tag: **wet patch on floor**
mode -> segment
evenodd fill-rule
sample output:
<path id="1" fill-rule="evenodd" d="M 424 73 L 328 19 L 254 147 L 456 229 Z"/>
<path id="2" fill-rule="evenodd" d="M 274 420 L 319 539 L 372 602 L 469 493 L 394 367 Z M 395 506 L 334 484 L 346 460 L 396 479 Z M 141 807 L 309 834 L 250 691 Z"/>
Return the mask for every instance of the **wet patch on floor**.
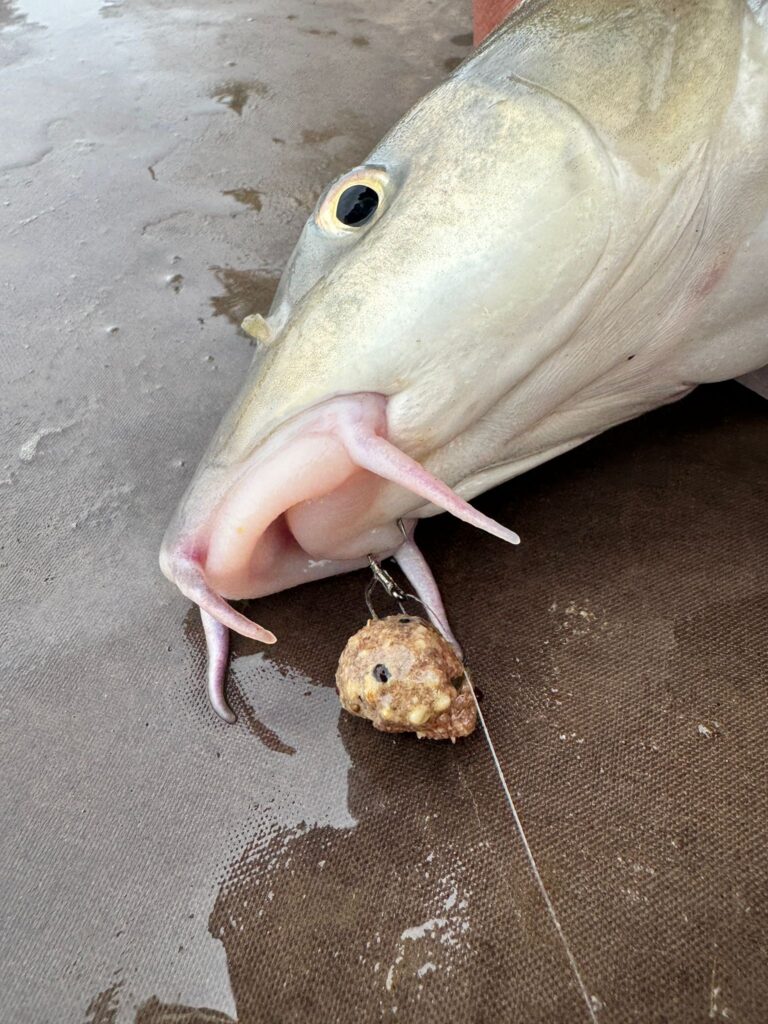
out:
<path id="1" fill-rule="evenodd" d="M 233 1018 L 222 1012 L 205 1008 L 196 1008 L 186 1007 L 180 1004 L 165 1003 L 154 997 L 141 1004 L 136 1013 L 134 1024 L 239 1024 Z"/>
<path id="2" fill-rule="evenodd" d="M 269 87 L 263 82 L 256 80 L 232 80 L 216 85 L 209 95 L 218 102 L 224 104 L 240 116 L 248 103 L 251 97 L 266 98 L 269 94 Z"/>
<path id="3" fill-rule="evenodd" d="M 508 849 L 501 804 L 483 801 L 484 821 L 476 815 L 475 782 L 462 778 L 460 765 L 483 756 L 476 739 L 451 747 L 428 745 L 410 737 L 374 735 L 364 724 L 345 716 L 338 726 L 351 760 L 349 802 L 358 824 L 352 831 L 299 827 L 256 838 L 228 868 L 209 921 L 210 935 L 224 943 L 240 1024 L 259 1024 L 267 1020 L 344 1020 L 349 993 L 354 990 L 356 1016 L 367 1021 L 395 1015 L 405 1020 L 444 1019 L 450 1004 L 452 1019 L 472 1020 L 475 1005 L 491 1010 L 489 1019 L 541 1019 L 537 1016 L 509 1018 L 509 980 L 535 961 L 541 971 L 558 971 L 558 952 L 517 851 Z M 550 1000 L 521 980 L 513 1004 L 525 1011 Z M 521 914 L 518 904 L 532 909 Z"/>
<path id="4" fill-rule="evenodd" d="M 238 202 L 247 206 L 257 212 L 261 212 L 263 205 L 262 201 L 263 197 L 261 193 L 257 190 L 252 188 L 239 188 L 223 191 L 222 194 L 226 196 L 230 196 Z"/>
<path id="5" fill-rule="evenodd" d="M 302 142 L 307 145 L 319 145 L 338 137 L 341 133 L 334 129 L 317 130 L 311 129 L 306 129 L 301 132 Z"/>
<path id="6" fill-rule="evenodd" d="M 120 990 L 124 983 L 120 980 L 94 997 L 88 1005 L 85 1012 L 85 1024 L 116 1024 L 119 1007 Z"/>
<path id="7" fill-rule="evenodd" d="M 313 36 L 332 37 L 338 36 L 339 32 L 335 29 L 321 29 L 314 27 L 310 28 L 300 28 L 299 31 L 305 34 Z"/>
<path id="8" fill-rule="evenodd" d="M 176 294 L 180 293 L 183 287 L 184 281 L 184 276 L 179 272 L 166 276 L 165 281 L 166 285 Z"/>
<path id="9" fill-rule="evenodd" d="M 211 296 L 210 303 L 215 316 L 224 316 L 232 323 L 239 327 L 245 317 L 255 313 L 267 315 L 279 282 L 279 274 L 258 269 L 248 270 L 240 270 L 230 267 L 212 266 L 211 270 L 224 291 L 221 295 Z"/>
<path id="10" fill-rule="evenodd" d="M 233 709 L 238 718 L 242 718 L 245 722 L 251 735 L 255 736 L 265 747 L 273 752 L 289 755 L 293 755 L 297 752 L 294 747 L 282 741 L 275 731 L 258 719 L 253 709 L 240 693 L 238 700 L 230 694 L 230 702 Z"/>
<path id="11" fill-rule="evenodd" d="M 450 43 L 459 48 L 466 50 L 470 50 L 473 44 L 473 37 L 472 33 L 462 33 L 451 36 Z M 442 67 L 446 72 L 451 73 L 457 69 L 466 58 L 466 54 L 461 56 L 449 56 L 444 59 L 442 63 Z"/>
<path id="12" fill-rule="evenodd" d="M 248 658 L 236 649 L 231 653 L 226 689 L 226 698 L 238 721 L 244 724 L 250 734 L 261 742 L 265 748 L 271 752 L 291 756 L 296 754 L 296 748 L 282 740 L 276 731 L 259 718 L 254 708 L 248 700 L 244 688 L 239 685 L 233 668 L 238 657 Z M 195 662 L 202 667 L 206 658 L 206 646 L 199 611 L 193 604 L 185 614 L 183 626 L 185 639 L 190 648 Z M 215 714 L 207 699 L 203 677 L 194 680 L 188 698 L 190 704 L 196 713 L 201 713 L 206 716 Z M 279 679 L 283 677 L 285 670 L 275 663 L 273 675 Z M 263 652 L 257 652 L 257 660 L 263 658 Z M 252 643 L 250 648 L 257 648 L 258 644 Z M 289 676 L 293 674 L 292 670 L 287 670 Z M 312 696 L 311 687 L 307 695 Z"/>

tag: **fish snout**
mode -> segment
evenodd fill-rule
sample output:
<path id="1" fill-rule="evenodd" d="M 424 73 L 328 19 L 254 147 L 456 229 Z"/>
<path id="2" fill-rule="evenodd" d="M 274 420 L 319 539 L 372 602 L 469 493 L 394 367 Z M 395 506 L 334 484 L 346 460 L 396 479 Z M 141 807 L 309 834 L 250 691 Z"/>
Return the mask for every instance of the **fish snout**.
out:
<path id="1" fill-rule="evenodd" d="M 160 557 L 162 572 L 216 621 L 250 637 L 271 643 L 275 637 L 231 608 L 226 599 L 251 599 L 366 565 L 369 553 L 384 558 L 405 546 L 398 521 L 418 509 L 436 506 L 512 544 L 520 542 L 516 534 L 479 512 L 388 439 L 387 398 L 381 394 L 363 393 L 333 397 L 287 420 L 242 460 L 230 464 L 216 452 L 194 481 L 164 542 Z"/>

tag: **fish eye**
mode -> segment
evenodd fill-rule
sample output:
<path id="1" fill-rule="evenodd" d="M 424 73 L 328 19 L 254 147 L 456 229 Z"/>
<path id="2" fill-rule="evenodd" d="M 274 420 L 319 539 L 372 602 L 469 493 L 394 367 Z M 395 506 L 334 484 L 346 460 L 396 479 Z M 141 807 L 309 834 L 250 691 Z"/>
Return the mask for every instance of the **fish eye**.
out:
<path id="1" fill-rule="evenodd" d="M 359 227 L 368 222 L 374 214 L 379 204 L 379 195 L 373 188 L 365 184 L 356 184 L 345 189 L 339 197 L 336 210 L 336 216 L 339 221 L 347 226 L 354 227 Z"/>
<path id="2" fill-rule="evenodd" d="M 365 165 L 353 169 L 329 187 L 320 202 L 314 216 L 316 224 L 325 232 L 332 235 L 343 235 L 352 233 L 375 222 L 382 213 L 392 189 L 390 178 L 386 168 L 376 165 Z"/>

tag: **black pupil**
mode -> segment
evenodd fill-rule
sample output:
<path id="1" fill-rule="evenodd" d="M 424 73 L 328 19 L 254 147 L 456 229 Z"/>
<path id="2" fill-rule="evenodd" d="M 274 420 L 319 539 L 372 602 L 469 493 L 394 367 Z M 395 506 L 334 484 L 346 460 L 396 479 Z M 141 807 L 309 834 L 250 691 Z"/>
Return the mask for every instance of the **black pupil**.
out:
<path id="1" fill-rule="evenodd" d="M 375 190 L 365 185 L 354 185 L 344 190 L 338 201 L 336 214 L 339 221 L 348 226 L 360 226 L 369 220 L 377 209 L 379 198 Z"/>
<path id="2" fill-rule="evenodd" d="M 381 683 L 385 683 L 390 679 L 390 671 L 382 664 L 377 664 L 373 670 L 374 679 Z"/>

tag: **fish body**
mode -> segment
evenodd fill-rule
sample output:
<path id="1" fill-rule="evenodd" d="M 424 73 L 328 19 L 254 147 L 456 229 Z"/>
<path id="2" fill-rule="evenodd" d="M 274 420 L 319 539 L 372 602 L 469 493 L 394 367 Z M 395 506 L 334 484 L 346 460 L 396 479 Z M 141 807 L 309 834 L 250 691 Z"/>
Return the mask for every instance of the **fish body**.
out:
<path id="1" fill-rule="evenodd" d="M 761 0 L 527 0 L 444 82 L 415 105 L 362 163 L 328 187 L 305 226 L 267 318 L 250 318 L 260 344 L 240 394 L 211 444 L 166 536 L 161 555 L 162 570 L 202 607 L 211 654 L 210 690 L 220 692 L 228 626 L 269 642 L 275 637 L 231 609 L 224 599 L 255 597 L 363 565 L 368 554 L 396 556 L 443 632 L 451 636 L 436 586 L 412 539 L 415 521 L 446 509 L 514 543 L 514 533 L 483 518 L 467 503 L 472 497 L 632 417 L 684 395 L 698 384 L 746 374 L 768 363 L 768 6 Z"/>

